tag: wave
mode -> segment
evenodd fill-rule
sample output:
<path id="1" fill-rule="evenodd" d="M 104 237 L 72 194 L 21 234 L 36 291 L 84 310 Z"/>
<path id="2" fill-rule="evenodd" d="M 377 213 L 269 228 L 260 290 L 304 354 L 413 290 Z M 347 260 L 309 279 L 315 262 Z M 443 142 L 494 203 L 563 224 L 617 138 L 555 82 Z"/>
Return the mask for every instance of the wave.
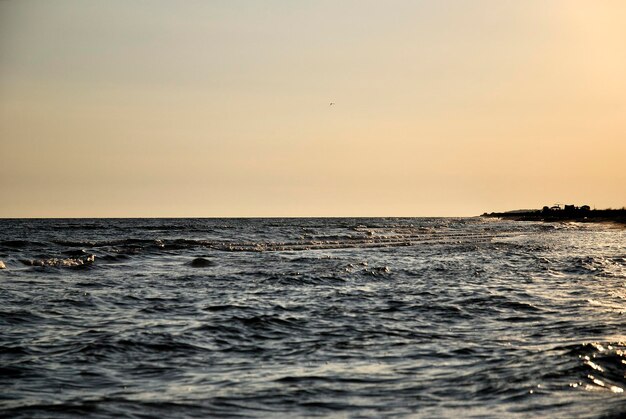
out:
<path id="1" fill-rule="evenodd" d="M 578 363 L 574 371 L 577 380 L 573 380 L 569 385 L 574 388 L 581 387 L 588 390 L 600 389 L 616 393 L 623 393 L 626 389 L 626 342 L 617 341 L 619 342 L 596 342 L 572 345 L 564 348 L 570 356 L 578 359 Z"/>
<path id="2" fill-rule="evenodd" d="M 581 274 L 586 275 L 590 274 L 595 276 L 614 277 L 624 277 L 626 265 L 623 257 L 619 257 L 585 256 L 581 257 L 570 258 L 566 263 L 567 264 L 563 271 L 572 274 Z"/>
<path id="3" fill-rule="evenodd" d="M 93 254 L 81 257 L 69 258 L 62 259 L 56 258 L 30 259 L 31 260 L 25 259 L 21 260 L 22 263 L 27 266 L 42 267 L 55 267 L 59 268 L 74 267 L 89 265 L 94 263 L 96 256 Z"/>
<path id="4" fill-rule="evenodd" d="M 0 247 L 4 247 L 12 249 L 22 249 L 28 247 L 42 247 L 46 245 L 41 242 L 36 241 L 24 240 L 2 240 L 0 243 Z"/>

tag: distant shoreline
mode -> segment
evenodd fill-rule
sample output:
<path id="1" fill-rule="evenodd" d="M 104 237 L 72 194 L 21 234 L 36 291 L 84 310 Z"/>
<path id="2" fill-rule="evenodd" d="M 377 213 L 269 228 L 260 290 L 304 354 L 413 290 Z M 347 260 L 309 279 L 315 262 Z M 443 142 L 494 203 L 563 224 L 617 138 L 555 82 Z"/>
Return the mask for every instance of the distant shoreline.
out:
<path id="1" fill-rule="evenodd" d="M 498 212 L 485 213 L 481 215 L 482 217 L 497 218 L 505 219 L 515 221 L 532 221 L 555 222 L 571 222 L 594 223 L 616 223 L 622 225 L 626 225 L 626 209 L 584 210 L 577 209 L 569 211 L 565 210 L 536 210 L 520 211 Z"/>

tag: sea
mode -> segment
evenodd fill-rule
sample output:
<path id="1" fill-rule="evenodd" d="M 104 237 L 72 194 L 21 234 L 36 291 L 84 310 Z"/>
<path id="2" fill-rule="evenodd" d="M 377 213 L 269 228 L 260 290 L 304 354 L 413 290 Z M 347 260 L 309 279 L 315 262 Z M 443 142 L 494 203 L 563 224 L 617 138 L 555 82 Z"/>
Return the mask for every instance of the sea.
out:
<path id="1" fill-rule="evenodd" d="M 9 418 L 316 417 L 624 417 L 626 409 L 626 228 L 608 224 L 519 222 L 476 217 L 470 218 L 89 219 L 0 219 L 0 259 L 7 267 L 0 270 L 0 416 Z"/>

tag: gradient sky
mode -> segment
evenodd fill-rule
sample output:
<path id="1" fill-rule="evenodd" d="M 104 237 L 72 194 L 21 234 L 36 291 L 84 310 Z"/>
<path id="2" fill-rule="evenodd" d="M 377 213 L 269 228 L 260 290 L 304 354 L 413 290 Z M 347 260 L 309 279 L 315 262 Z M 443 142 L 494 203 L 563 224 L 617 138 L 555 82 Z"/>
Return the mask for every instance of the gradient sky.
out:
<path id="1" fill-rule="evenodd" d="M 490 211 L 539 207 L 557 202 L 619 208 L 626 204 L 626 1 L 462 0 L 457 1 L 277 0 L 250 1 L 0 0 L 0 217 L 267 216 L 468 216 Z"/>

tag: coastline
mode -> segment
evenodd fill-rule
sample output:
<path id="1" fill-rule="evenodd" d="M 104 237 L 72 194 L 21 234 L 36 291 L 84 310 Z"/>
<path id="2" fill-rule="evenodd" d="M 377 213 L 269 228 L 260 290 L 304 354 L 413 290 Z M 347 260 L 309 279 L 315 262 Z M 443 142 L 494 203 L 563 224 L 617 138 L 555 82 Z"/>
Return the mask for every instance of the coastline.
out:
<path id="1" fill-rule="evenodd" d="M 533 211 L 515 211 L 498 213 L 494 212 L 481 214 L 482 217 L 497 218 L 515 221 L 527 221 L 556 222 L 602 223 L 615 225 L 622 228 L 626 227 L 626 209 L 611 210 L 572 211 L 550 211 L 548 212 L 539 210 Z"/>

